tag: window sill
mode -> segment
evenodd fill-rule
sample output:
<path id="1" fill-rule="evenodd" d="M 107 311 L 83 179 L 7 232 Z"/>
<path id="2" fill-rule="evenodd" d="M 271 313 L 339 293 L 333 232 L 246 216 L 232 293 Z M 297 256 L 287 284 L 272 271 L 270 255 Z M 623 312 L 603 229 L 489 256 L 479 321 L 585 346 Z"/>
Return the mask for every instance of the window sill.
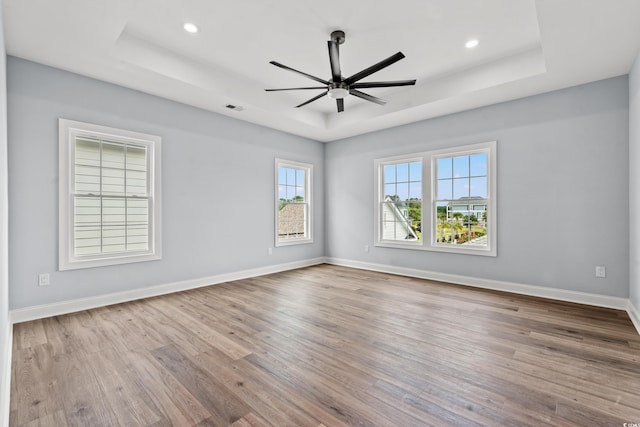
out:
<path id="1" fill-rule="evenodd" d="M 292 239 L 284 241 L 276 241 L 275 246 L 276 247 L 292 246 L 297 245 L 314 243 L 312 238 L 305 238 L 303 239 Z"/>
<path id="2" fill-rule="evenodd" d="M 380 242 L 376 242 L 374 246 L 389 248 L 436 252 L 461 254 L 466 255 L 497 257 L 497 251 L 495 250 L 478 247 L 468 246 L 463 248 L 458 246 L 451 247 L 445 246 L 426 245 L 422 242 L 410 243 Z"/>
<path id="3" fill-rule="evenodd" d="M 130 255 L 117 255 L 109 257 L 95 258 L 85 258 L 67 261 L 65 260 L 60 260 L 59 267 L 59 271 L 64 271 L 99 267 L 132 263 L 153 261 L 162 259 L 161 254 L 157 253 L 151 253 L 153 254 Z"/>

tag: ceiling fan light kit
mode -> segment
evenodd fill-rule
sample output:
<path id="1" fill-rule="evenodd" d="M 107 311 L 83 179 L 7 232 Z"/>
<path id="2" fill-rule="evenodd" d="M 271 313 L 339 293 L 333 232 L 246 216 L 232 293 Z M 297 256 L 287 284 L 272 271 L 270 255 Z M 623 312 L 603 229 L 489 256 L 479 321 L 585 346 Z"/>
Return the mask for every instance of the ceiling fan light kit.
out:
<path id="1" fill-rule="evenodd" d="M 296 106 L 297 109 L 327 95 L 331 98 L 336 100 L 337 112 L 344 112 L 344 98 L 350 95 L 381 105 L 385 105 L 386 101 L 358 90 L 365 88 L 377 88 L 403 86 L 415 85 L 416 80 L 409 80 L 378 82 L 359 82 L 364 78 L 383 69 L 404 58 L 404 54 L 399 52 L 347 78 L 343 78 L 341 71 L 339 57 L 339 45 L 345 42 L 345 34 L 342 30 L 332 31 L 328 45 L 329 60 L 332 75 L 330 80 L 325 80 L 289 67 L 274 61 L 269 62 L 276 66 L 298 74 L 322 84 L 323 86 L 302 87 L 275 89 L 264 89 L 268 91 L 311 90 L 324 90 L 324 92 Z"/>
<path id="2" fill-rule="evenodd" d="M 349 88 L 346 84 L 342 83 L 332 83 L 328 90 L 328 97 L 335 99 L 342 99 L 349 95 Z"/>

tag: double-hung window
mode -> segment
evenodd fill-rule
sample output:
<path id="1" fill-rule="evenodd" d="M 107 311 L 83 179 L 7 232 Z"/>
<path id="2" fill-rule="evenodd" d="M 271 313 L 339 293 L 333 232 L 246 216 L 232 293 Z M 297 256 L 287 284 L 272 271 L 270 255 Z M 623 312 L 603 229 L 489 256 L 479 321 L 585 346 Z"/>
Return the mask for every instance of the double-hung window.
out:
<path id="1" fill-rule="evenodd" d="M 59 206 L 59 270 L 65 270 L 161 259 L 160 236 L 160 137 L 146 134 L 67 120 L 59 119 L 59 161 L 60 165 Z"/>
<path id="2" fill-rule="evenodd" d="M 382 163 L 381 168 L 382 178 L 381 199 L 379 207 L 380 211 L 380 239 L 387 241 L 414 244 L 422 241 L 422 166 L 421 158 L 409 159 L 403 158 L 399 160 L 392 160 Z"/>
<path id="3" fill-rule="evenodd" d="M 276 175 L 275 230 L 275 246 L 281 246 L 312 242 L 311 227 L 311 186 L 312 164 L 276 159 L 275 167 Z"/>
<path id="4" fill-rule="evenodd" d="M 384 246 L 492 256 L 496 256 L 496 141 L 471 145 L 375 160 L 376 183 L 376 246 Z"/>

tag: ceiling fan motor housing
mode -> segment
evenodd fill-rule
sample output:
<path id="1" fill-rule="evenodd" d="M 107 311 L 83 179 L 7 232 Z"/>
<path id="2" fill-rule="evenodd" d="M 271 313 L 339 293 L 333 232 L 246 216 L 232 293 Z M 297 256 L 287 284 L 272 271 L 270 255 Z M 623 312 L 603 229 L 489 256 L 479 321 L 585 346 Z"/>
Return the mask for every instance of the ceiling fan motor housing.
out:
<path id="1" fill-rule="evenodd" d="M 330 36 L 332 41 L 336 42 L 339 44 L 343 44 L 345 41 L 345 36 L 346 38 L 344 31 L 338 30 L 332 32 Z"/>

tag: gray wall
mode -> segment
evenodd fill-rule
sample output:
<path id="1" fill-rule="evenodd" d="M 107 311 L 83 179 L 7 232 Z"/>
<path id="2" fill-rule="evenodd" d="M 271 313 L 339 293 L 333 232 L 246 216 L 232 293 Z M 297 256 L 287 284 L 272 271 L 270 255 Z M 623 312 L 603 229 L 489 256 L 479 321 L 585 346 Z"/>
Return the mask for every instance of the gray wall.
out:
<path id="1" fill-rule="evenodd" d="M 10 379 L 5 377 L 5 366 L 8 362 L 8 349 L 5 345 L 9 332 L 10 325 L 9 320 L 8 265 L 8 235 L 7 212 L 8 206 L 7 161 L 7 137 L 6 68 L 6 59 L 2 11 L 2 0 L 0 0 L 0 396 L 5 391 L 1 386 Z M 0 399 L 0 424 L 4 423 L 9 414 L 2 414 L 2 399 Z"/>
<path id="2" fill-rule="evenodd" d="M 322 144 L 106 83 L 19 59 L 8 57 L 9 196 L 9 237 L 10 309 L 93 296 L 324 256 L 323 184 L 323 148 Z M 58 148 L 57 121 L 59 117 L 138 131 L 162 136 L 162 214 L 163 260 L 62 272 L 57 272 L 58 254 Z M 271 257 L 266 250 L 274 245 L 274 157 L 278 157 L 314 164 L 314 244 L 275 248 Z M 51 273 L 51 287 L 37 287 L 38 273 Z"/>
<path id="3" fill-rule="evenodd" d="M 326 145 L 326 255 L 337 258 L 592 293 L 627 298 L 629 290 L 628 233 L 629 216 L 628 189 L 628 79 L 624 76 L 616 78 L 342 140 Z M 373 160 L 377 158 L 492 140 L 498 140 L 498 254 L 497 258 L 373 247 L 367 254 L 363 245 L 373 245 L 374 231 L 374 205 Z M 607 266 L 607 278 L 594 278 L 595 265 Z"/>
<path id="4" fill-rule="evenodd" d="M 640 211 L 640 52 L 629 75 L 629 118 L 630 122 L 629 131 L 629 173 L 630 191 L 629 195 L 630 211 L 630 218 L 634 218 Z M 635 220 L 631 220 L 629 225 L 630 247 L 630 301 L 640 313 L 640 229 L 639 225 Z"/>

